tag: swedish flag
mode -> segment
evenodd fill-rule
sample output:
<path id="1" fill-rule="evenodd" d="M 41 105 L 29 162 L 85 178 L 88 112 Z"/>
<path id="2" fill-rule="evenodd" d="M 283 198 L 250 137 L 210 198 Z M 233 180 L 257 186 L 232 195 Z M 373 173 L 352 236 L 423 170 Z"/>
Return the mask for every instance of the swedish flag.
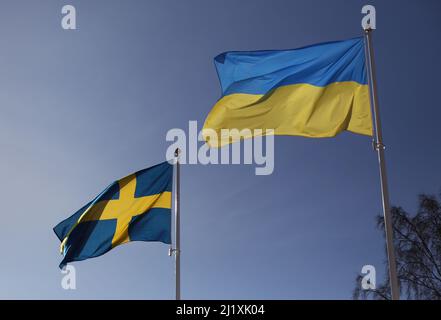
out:
<path id="1" fill-rule="evenodd" d="M 131 241 L 159 241 L 167 244 L 171 244 L 171 199 L 173 172 L 173 166 L 166 161 L 155 166 L 140 171 L 123 178 L 113 183 L 94 199 L 83 207 L 70 217 L 57 225 L 54 230 L 58 238 L 62 241 L 61 250 L 64 257 L 60 265 L 60 269 L 69 262 L 83 260 L 102 255 L 118 245 Z"/>

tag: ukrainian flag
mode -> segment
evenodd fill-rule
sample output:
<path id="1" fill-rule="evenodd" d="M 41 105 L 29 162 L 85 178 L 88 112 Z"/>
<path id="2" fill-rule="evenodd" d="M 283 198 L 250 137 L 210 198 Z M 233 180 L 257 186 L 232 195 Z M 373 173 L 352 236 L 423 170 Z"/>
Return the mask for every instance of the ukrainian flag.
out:
<path id="1" fill-rule="evenodd" d="M 373 131 L 365 62 L 364 38 L 355 38 L 349 40 L 325 43 L 292 50 L 237 52 L 227 52 L 219 55 L 214 59 L 222 89 L 222 95 L 209 114 L 204 125 L 204 129 L 213 129 L 218 136 L 217 141 L 210 139 L 212 136 L 203 131 L 204 137 L 210 146 L 220 146 L 233 142 L 229 135 L 221 134 L 221 129 L 274 129 L 275 135 L 294 135 L 319 138 L 324 137 L 332 137 L 345 130 L 364 135 L 372 136 Z M 250 138 L 253 134 L 241 138 Z"/>
<path id="2" fill-rule="evenodd" d="M 54 229 L 55 233 L 62 243 L 61 248 L 64 258 L 60 265 L 60 269 L 69 262 L 83 260 L 102 255 L 118 245 L 131 241 L 159 241 L 167 244 L 171 244 L 171 201 L 173 166 L 166 162 L 157 165 L 132 174 L 113 183 L 94 199 L 83 207 L 70 217 L 57 225 Z"/>

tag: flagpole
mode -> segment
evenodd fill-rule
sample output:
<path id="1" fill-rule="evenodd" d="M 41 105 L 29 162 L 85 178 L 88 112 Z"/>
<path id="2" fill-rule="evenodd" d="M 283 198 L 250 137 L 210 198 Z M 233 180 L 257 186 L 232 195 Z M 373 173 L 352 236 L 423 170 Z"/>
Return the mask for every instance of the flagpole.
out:
<path id="1" fill-rule="evenodd" d="M 175 243 L 175 247 L 173 250 L 175 257 L 175 299 L 179 301 L 181 297 L 180 278 L 180 166 L 179 159 L 180 151 L 178 147 L 175 151 L 175 184 L 174 202 L 175 216 L 174 215 L 175 221 L 175 235 L 174 239 Z"/>
<path id="2" fill-rule="evenodd" d="M 370 97 L 374 115 L 375 133 L 374 147 L 377 152 L 378 156 L 381 186 L 383 209 L 385 226 L 386 242 L 391 292 L 392 300 L 399 300 L 400 296 L 397 274 L 396 263 L 393 240 L 393 224 L 390 207 L 388 185 L 387 180 L 385 158 L 385 154 L 384 153 L 385 147 L 383 143 L 382 130 L 379 111 L 377 90 L 377 86 L 373 48 L 372 39 L 372 29 L 368 27 L 365 31 L 366 52 L 366 56 L 368 71 L 368 79 L 370 91 L 371 92 Z"/>

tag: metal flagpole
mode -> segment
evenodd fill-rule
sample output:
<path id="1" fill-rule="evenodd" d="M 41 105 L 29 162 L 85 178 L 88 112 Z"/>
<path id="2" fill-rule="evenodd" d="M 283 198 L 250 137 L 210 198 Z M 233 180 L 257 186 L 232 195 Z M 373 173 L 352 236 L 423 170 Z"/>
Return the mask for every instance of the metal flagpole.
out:
<path id="1" fill-rule="evenodd" d="M 175 247 L 173 250 L 175 257 L 175 281 L 176 279 L 175 288 L 175 299 L 179 301 L 181 297 L 180 278 L 180 168 L 179 157 L 180 151 L 178 147 L 175 151 L 175 191 L 174 196 L 175 222 L 174 226 L 175 235 L 174 239 L 175 243 Z"/>
<path id="2" fill-rule="evenodd" d="M 386 242 L 388 260 L 391 294 L 393 300 L 398 300 L 400 297 L 394 248 L 393 239 L 393 229 L 389 198 L 384 151 L 385 147 L 383 143 L 381 122 L 380 119 L 378 102 L 377 87 L 375 68 L 374 55 L 372 41 L 372 29 L 370 28 L 365 29 L 366 56 L 368 71 L 368 79 L 370 91 L 370 97 L 373 108 L 375 128 L 375 134 L 374 147 L 378 154 L 382 196 L 383 209 L 385 226 Z"/>

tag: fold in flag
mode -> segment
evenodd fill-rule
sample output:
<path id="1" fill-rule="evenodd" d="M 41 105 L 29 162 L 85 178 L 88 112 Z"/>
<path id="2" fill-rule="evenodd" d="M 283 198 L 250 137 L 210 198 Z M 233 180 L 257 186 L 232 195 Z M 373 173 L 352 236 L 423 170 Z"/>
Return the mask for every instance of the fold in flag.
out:
<path id="1" fill-rule="evenodd" d="M 214 58 L 222 90 L 222 95 L 209 114 L 204 125 L 204 129 L 213 129 L 215 134 L 203 133 L 205 139 L 210 146 L 218 147 L 235 141 L 226 130 L 222 133 L 221 129 L 237 129 L 241 131 L 242 138 L 249 138 L 254 135 L 243 133 L 242 129 L 273 129 L 275 135 L 295 135 L 309 137 L 332 137 L 345 130 L 364 135 L 372 136 L 373 130 L 365 61 L 364 42 L 362 37 L 348 40 L 319 44 L 298 49 L 243 52 L 226 52 Z"/>
<path id="2" fill-rule="evenodd" d="M 64 257 L 60 265 L 60 269 L 69 262 L 83 260 L 102 255 L 118 245 L 131 241 L 159 241 L 167 244 L 171 244 L 171 201 L 173 166 L 166 161 L 157 165 L 132 174 L 113 183 L 94 199 L 70 217 L 57 225 L 54 229 L 55 233 L 62 243 L 60 248 Z"/>

